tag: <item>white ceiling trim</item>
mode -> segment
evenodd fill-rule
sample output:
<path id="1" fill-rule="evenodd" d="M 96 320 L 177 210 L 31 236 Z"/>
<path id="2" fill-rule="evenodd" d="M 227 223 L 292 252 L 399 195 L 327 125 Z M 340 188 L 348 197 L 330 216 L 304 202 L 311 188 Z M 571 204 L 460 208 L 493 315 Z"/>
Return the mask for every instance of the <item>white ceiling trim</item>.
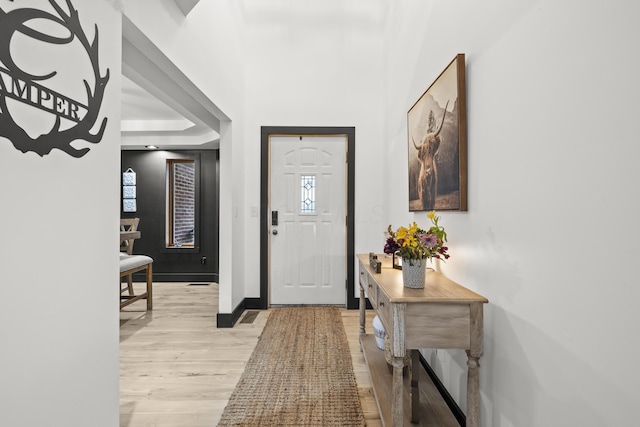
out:
<path id="1" fill-rule="evenodd" d="M 121 120 L 121 132 L 161 131 L 183 131 L 194 126 L 194 123 L 186 119 L 179 120 Z"/>
<path id="2" fill-rule="evenodd" d="M 219 135 L 214 131 L 210 131 L 203 134 L 191 135 L 186 135 L 181 132 L 137 132 L 133 135 L 130 131 L 121 133 L 121 150 L 137 150 L 144 149 L 148 145 L 153 145 L 158 147 L 163 150 L 183 150 L 187 149 L 194 150 L 206 150 L 219 148 Z"/>

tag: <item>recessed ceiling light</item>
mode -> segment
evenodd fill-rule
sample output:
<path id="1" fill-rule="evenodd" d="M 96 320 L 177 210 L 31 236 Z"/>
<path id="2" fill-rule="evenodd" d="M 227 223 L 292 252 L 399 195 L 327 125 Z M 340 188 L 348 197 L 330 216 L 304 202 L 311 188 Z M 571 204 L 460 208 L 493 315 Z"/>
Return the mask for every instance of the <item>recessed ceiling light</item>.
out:
<path id="1" fill-rule="evenodd" d="M 156 150 L 160 147 L 158 147 L 154 145 L 146 145 L 145 147 L 150 150 Z"/>

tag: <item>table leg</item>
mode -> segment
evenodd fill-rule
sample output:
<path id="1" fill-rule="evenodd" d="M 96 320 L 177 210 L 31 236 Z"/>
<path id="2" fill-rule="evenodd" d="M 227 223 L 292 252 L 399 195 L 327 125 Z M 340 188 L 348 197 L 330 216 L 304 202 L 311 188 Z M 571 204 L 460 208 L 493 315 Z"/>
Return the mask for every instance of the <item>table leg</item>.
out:
<path id="1" fill-rule="evenodd" d="M 480 423 L 480 397 L 479 374 L 479 360 L 482 355 L 483 323 L 483 308 L 482 303 L 475 303 L 470 305 L 471 321 L 471 342 L 470 349 L 466 351 L 468 357 L 467 364 L 468 368 L 467 379 L 467 404 L 466 425 L 469 427 L 479 427 Z"/>
<path id="2" fill-rule="evenodd" d="M 392 390 L 392 427 L 401 427 L 404 425 L 403 416 L 403 378 L 404 358 L 394 356 L 392 362 L 393 369 Z"/>
<path id="3" fill-rule="evenodd" d="M 419 390 L 419 386 L 418 373 L 420 364 L 419 359 L 419 351 L 414 349 L 415 350 L 410 350 L 411 354 L 411 362 L 410 366 L 411 378 L 411 423 L 419 423 L 419 409 L 420 405 Z"/>
<path id="4" fill-rule="evenodd" d="M 360 318 L 359 317 L 360 322 L 360 335 L 364 335 L 366 333 L 365 330 L 365 322 L 366 302 L 364 290 L 364 289 L 361 285 L 360 288 L 359 312 Z"/>
<path id="5" fill-rule="evenodd" d="M 479 381 L 479 357 L 475 357 L 467 350 L 468 359 L 467 362 L 468 369 L 467 380 L 467 404 L 466 425 L 469 427 L 478 427 L 480 422 L 480 404 Z"/>

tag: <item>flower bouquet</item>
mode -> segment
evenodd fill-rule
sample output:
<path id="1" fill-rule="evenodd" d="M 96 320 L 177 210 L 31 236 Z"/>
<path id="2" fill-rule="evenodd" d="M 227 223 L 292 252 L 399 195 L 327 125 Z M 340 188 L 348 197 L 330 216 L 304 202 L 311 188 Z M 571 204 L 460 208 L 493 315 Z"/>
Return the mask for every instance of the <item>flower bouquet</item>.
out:
<path id="1" fill-rule="evenodd" d="M 447 242 L 447 236 L 444 227 L 439 225 L 439 218 L 433 210 L 427 214 L 432 224 L 427 230 L 420 228 L 415 221 L 408 227 L 400 227 L 394 232 L 390 224 L 385 234 L 387 238 L 384 247 L 384 253 L 393 255 L 402 258 L 403 268 L 403 276 L 405 273 L 406 266 L 419 266 L 422 270 L 422 282 L 424 282 L 424 269 L 426 265 L 426 260 L 433 258 L 446 260 L 451 256 L 447 253 L 448 247 L 443 245 Z"/>

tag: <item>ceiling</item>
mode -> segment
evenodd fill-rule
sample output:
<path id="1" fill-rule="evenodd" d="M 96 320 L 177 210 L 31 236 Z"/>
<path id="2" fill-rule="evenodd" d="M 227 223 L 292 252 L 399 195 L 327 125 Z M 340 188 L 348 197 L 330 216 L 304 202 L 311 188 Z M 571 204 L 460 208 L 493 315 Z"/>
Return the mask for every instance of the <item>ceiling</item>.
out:
<path id="1" fill-rule="evenodd" d="M 150 145 L 163 149 L 219 149 L 219 134 L 202 123 L 191 121 L 171 107 L 141 87 L 126 76 L 122 75 L 121 102 L 121 124 L 122 150 L 134 150 L 145 149 Z"/>
<path id="2" fill-rule="evenodd" d="M 121 150 L 137 150 L 152 146 L 167 150 L 206 149 L 219 149 L 220 121 L 230 119 L 150 40 L 123 14 L 122 58 L 121 121 Z M 200 0 L 174 0 L 185 17 Z"/>
<path id="3" fill-rule="evenodd" d="M 162 120 L 172 121 L 185 119 L 184 117 L 150 94 L 125 76 L 122 76 L 122 118 L 123 122 L 139 121 Z"/>

